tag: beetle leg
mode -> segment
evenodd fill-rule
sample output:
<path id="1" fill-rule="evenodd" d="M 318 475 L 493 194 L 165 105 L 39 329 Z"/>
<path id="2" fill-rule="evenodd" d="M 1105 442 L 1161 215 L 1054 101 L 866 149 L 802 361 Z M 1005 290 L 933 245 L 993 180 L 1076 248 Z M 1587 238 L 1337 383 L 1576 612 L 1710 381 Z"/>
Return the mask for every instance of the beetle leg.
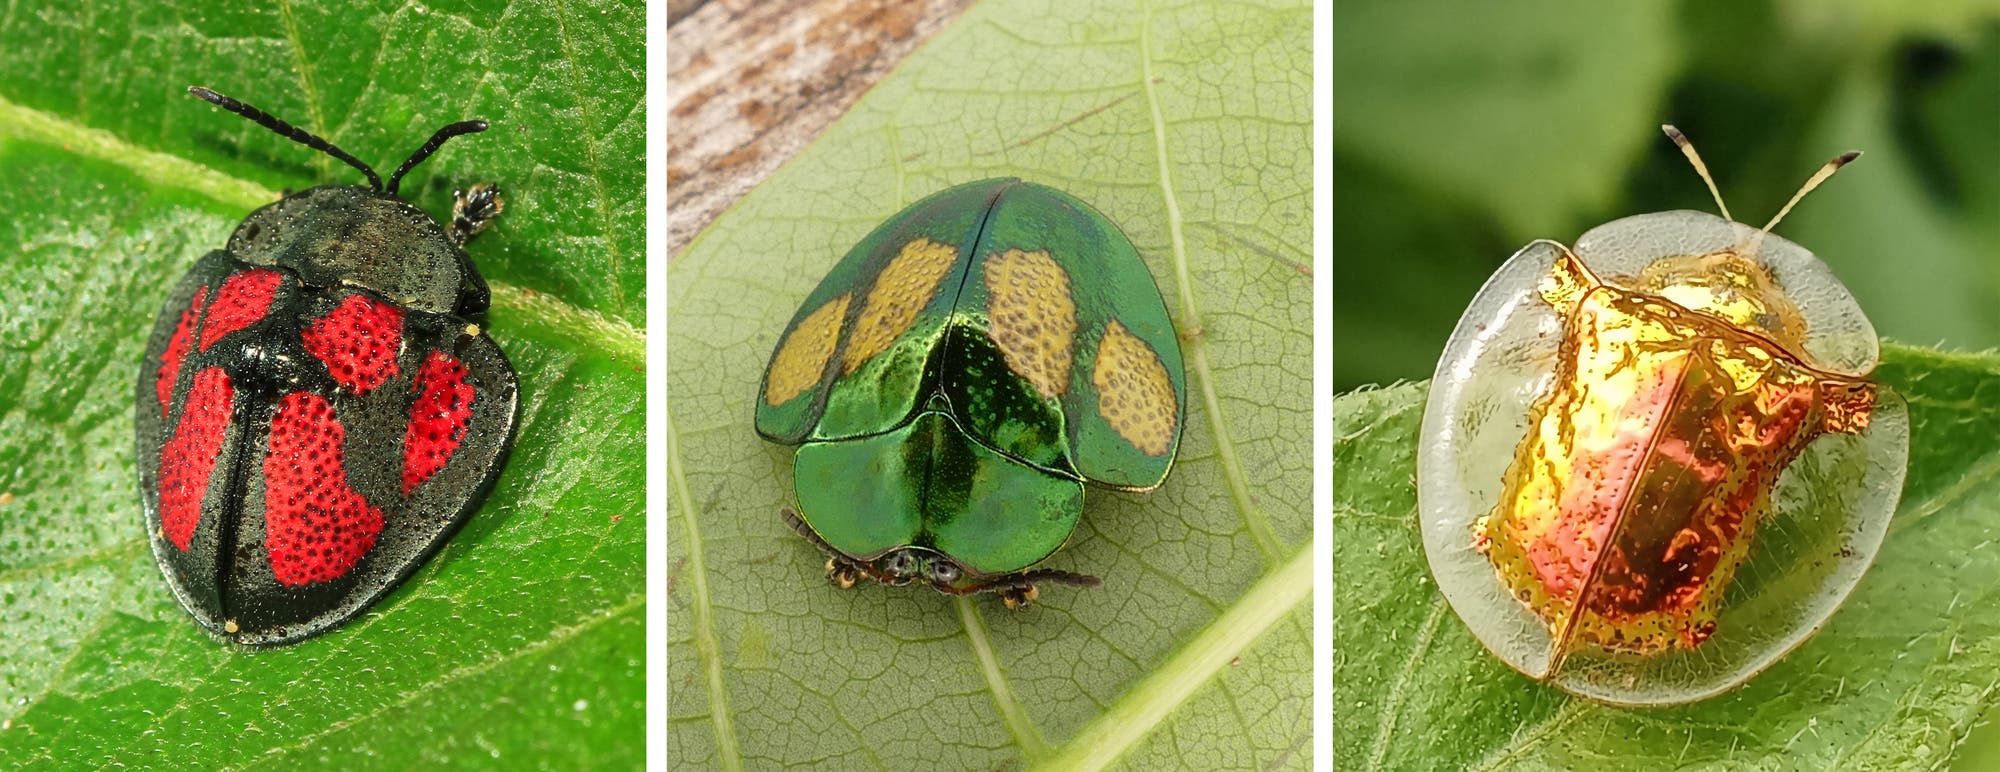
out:
<path id="1" fill-rule="evenodd" d="M 1006 607 L 1011 610 L 1022 610 L 1032 603 L 1039 595 L 1038 588 L 1032 583 L 1028 583 L 1022 586 L 1013 586 L 998 590 L 998 593 Z"/>
<path id="2" fill-rule="evenodd" d="M 829 582 L 842 589 L 851 589 L 858 581 L 862 575 L 862 569 L 854 563 L 843 558 L 835 557 L 830 557 L 825 565 Z"/>
<path id="3" fill-rule="evenodd" d="M 483 231 L 504 209 L 504 199 L 499 188 L 491 183 L 477 183 L 464 190 L 454 190 L 454 203 L 449 230 L 450 237 L 454 244 L 461 246 Z"/>
<path id="4" fill-rule="evenodd" d="M 828 556 L 825 568 L 829 583 L 842 589 L 850 589 L 864 576 L 881 579 L 861 564 L 846 557 L 833 548 L 814 532 L 793 509 L 786 507 L 781 509 L 781 517 L 789 526 Z"/>

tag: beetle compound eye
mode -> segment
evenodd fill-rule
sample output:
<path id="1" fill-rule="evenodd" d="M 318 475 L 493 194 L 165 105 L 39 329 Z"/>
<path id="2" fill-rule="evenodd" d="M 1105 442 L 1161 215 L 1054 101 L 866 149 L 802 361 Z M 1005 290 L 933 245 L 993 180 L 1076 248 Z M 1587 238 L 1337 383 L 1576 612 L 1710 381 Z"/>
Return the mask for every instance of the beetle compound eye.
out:
<path id="1" fill-rule="evenodd" d="M 885 557 L 881 564 L 881 570 L 893 577 L 901 579 L 909 577 L 917 573 L 918 569 L 916 558 L 906 550 L 899 550 Z"/>
<path id="2" fill-rule="evenodd" d="M 931 565 L 931 580 L 936 583 L 946 585 L 954 583 L 962 576 L 962 572 L 956 564 L 944 559 L 939 559 Z"/>

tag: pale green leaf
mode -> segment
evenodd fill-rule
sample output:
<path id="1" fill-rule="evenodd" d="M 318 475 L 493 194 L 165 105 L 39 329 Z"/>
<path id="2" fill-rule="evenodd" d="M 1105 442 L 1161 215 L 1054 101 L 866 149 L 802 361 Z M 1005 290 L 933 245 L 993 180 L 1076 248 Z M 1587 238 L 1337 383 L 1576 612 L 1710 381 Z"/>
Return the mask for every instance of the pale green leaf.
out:
<path id="1" fill-rule="evenodd" d="M 981 4 L 916 52 L 816 142 L 710 227 L 669 269 L 669 754 L 692 766 L 989 769 L 1047 763 L 1093 767 L 1113 757 L 1134 768 L 1308 768 L 1311 763 L 1311 484 L 1311 4 L 1045 1 Z M 829 587 L 818 552 L 783 526 L 777 511 L 792 499 L 790 449 L 761 442 L 750 427 L 762 367 L 796 306 L 851 244 L 906 204 L 948 185 L 1004 174 L 1051 184 L 1096 205 L 1126 231 L 1149 264 L 1187 341 L 1191 406 L 1178 468 L 1160 490 L 1144 495 L 1091 490 L 1082 528 L 1050 565 L 1104 576 L 1102 589 L 1050 588 L 1032 610 L 1008 614 L 993 597 L 957 602 L 917 588 Z"/>

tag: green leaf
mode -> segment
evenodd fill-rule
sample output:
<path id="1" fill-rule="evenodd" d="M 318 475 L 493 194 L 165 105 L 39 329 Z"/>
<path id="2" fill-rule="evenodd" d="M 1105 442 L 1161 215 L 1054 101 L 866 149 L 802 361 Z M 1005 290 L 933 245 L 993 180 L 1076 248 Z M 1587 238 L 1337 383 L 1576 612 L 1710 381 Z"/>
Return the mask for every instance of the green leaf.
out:
<path id="1" fill-rule="evenodd" d="M 1990 538 L 2000 500 L 2000 357 L 1886 344 L 1878 378 L 1908 398 L 1912 416 L 1911 464 L 1900 507 L 1874 566 L 1823 631 L 1743 687 L 1707 701 L 1674 708 L 1624 709 L 1595 705 L 1526 679 L 1487 653 L 1456 619 L 1430 580 L 1415 515 L 1414 460 L 1426 389 L 1417 383 L 1353 392 L 1334 400 L 1335 755 L 1377 768 L 1587 768 L 1605 765 L 1684 768 L 1709 765 L 1819 769 L 1937 768 L 1945 765 L 1987 708 L 2000 701 L 2000 543 Z"/>
<path id="2" fill-rule="evenodd" d="M 187 766 L 335 764 L 386 767 L 478 759 L 511 766 L 640 763 L 644 713 L 643 322 L 640 17 L 637 6 L 588 2 L 548 8 L 514 5 L 500 17 L 464 5 L 248 10 L 160 5 L 12 13 L 0 25 L 0 195 L 8 255 L 0 267 L 0 600 L 0 764 Z M 482 510 L 404 586 L 349 626 L 294 646 L 256 651 L 221 645 L 199 630 L 172 599 L 146 545 L 133 466 L 133 389 L 146 337 L 173 281 L 278 189 L 359 180 L 356 173 L 183 94 L 195 82 L 244 98 L 327 136 L 358 155 L 390 168 L 442 123 L 479 115 L 496 128 L 446 145 L 403 189 L 420 207 L 443 214 L 452 187 L 490 179 L 507 190 L 508 211 L 469 250 L 496 290 L 486 325 L 519 371 L 524 412 L 512 458 Z"/>
<path id="3" fill-rule="evenodd" d="M 723 767 L 876 766 L 917 758 L 940 768 L 1100 766 L 1115 757 L 1135 768 L 1310 767 L 1311 289 L 1311 8 L 1309 2 L 1044 2 L 981 4 L 910 57 L 826 134 L 710 227 L 669 269 L 669 753 L 680 763 Z M 1032 610 L 1008 614 L 993 597 L 954 601 L 920 589 L 867 586 L 840 592 L 823 579 L 823 557 L 779 521 L 779 508 L 792 500 L 790 448 L 761 443 L 750 427 L 762 369 L 786 321 L 828 268 L 863 234 L 911 201 L 950 184 L 1010 174 L 1061 187 L 1105 211 L 1139 246 L 1186 338 L 1191 403 L 1178 469 L 1149 495 L 1091 490 L 1078 534 L 1049 564 L 1103 576 L 1102 589 L 1051 588 Z"/>

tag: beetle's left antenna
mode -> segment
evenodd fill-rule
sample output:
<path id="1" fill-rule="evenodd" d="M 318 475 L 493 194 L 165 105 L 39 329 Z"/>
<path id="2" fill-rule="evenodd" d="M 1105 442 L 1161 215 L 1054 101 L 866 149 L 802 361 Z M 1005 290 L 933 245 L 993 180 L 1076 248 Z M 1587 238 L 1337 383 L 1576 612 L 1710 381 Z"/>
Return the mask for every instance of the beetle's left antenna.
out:
<path id="1" fill-rule="evenodd" d="M 204 87 L 193 86 L 188 89 L 190 94 L 251 120 L 282 136 L 328 154 L 361 171 L 366 175 L 372 188 L 378 191 L 383 189 L 380 177 L 374 170 L 357 158 L 327 141 L 288 123 L 257 108 Z"/>
<path id="2" fill-rule="evenodd" d="M 1664 124 L 1660 127 L 1691 163 L 1711 193 L 1722 217 L 1726 220 L 1733 220 L 1720 193 L 1707 168 L 1688 138 L 1675 127 L 1669 124 Z"/>

